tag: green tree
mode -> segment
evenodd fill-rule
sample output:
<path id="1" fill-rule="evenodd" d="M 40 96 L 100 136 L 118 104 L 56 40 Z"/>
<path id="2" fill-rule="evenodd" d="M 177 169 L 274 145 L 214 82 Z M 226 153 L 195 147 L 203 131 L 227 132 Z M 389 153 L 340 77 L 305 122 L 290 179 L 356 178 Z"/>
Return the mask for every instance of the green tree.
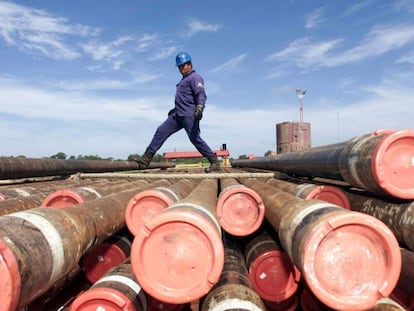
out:
<path id="1" fill-rule="evenodd" d="M 67 155 L 66 154 L 62 152 L 60 152 L 56 153 L 57 154 L 51 156 L 50 158 L 53 159 L 66 159 L 67 157 Z"/>

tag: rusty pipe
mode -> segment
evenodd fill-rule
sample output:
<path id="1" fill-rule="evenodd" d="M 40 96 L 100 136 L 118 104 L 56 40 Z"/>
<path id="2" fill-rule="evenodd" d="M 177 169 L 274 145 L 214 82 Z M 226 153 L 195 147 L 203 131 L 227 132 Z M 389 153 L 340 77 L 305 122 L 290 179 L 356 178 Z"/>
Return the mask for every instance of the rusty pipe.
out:
<path id="1" fill-rule="evenodd" d="M 250 281 L 244 258 L 239 246 L 228 238 L 225 238 L 225 252 L 223 269 L 219 279 L 212 289 L 205 298 L 202 305 L 201 311 L 237 310 L 246 310 L 265 311 L 266 309 L 262 300 L 258 294 L 254 290 Z"/>
<path id="2" fill-rule="evenodd" d="M 102 182 L 92 181 L 87 181 L 81 182 L 77 181 L 74 183 L 66 183 L 62 184 L 59 182 L 56 184 L 50 183 L 45 189 L 44 187 L 45 191 L 40 194 L 27 196 L 28 197 L 18 197 L 5 200 L 0 202 L 0 216 L 16 212 L 25 210 L 36 207 L 40 207 L 47 196 L 54 190 L 67 186 L 72 185 L 72 186 L 76 185 L 80 186 L 80 185 L 84 186 L 91 185 L 98 185 Z"/>
<path id="3" fill-rule="evenodd" d="M 317 199 L 325 201 L 345 208 L 350 210 L 350 204 L 348 199 L 342 190 L 338 187 L 331 186 L 327 185 L 318 185 L 310 183 L 296 183 L 274 178 L 271 178 L 266 181 L 267 184 L 274 186 L 282 190 L 293 194 L 297 197 L 307 200 L 308 199 Z"/>
<path id="4" fill-rule="evenodd" d="M 286 301 L 293 297 L 297 292 L 301 277 L 300 270 L 294 265 L 289 257 L 283 250 L 277 241 L 268 233 L 264 229 L 258 235 L 248 240 L 245 249 L 245 259 L 253 289 L 258 293 L 260 297 L 266 301 L 273 302 L 279 302 Z"/>
<path id="5" fill-rule="evenodd" d="M 75 160 L 53 159 L 21 158 L 0 157 L 0 179 L 13 179 L 28 177 L 39 177 L 61 175 L 69 175 L 81 172 L 82 173 L 96 173 L 133 170 L 138 170 L 138 165 L 135 161 L 107 160 Z M 174 167 L 174 165 L 163 163 L 159 163 L 151 162 L 149 168 L 165 168 Z"/>
<path id="6" fill-rule="evenodd" d="M 167 187 L 157 187 L 139 192 L 129 201 L 125 213 L 126 223 L 129 230 L 134 236 L 138 233 L 145 224 L 157 215 L 161 213 L 168 207 L 174 203 L 185 198 L 194 188 L 198 184 L 199 180 L 193 180 L 185 178 L 173 183 Z"/>
<path id="7" fill-rule="evenodd" d="M 211 288 L 217 281 L 223 268 L 224 252 L 221 236 L 221 228 L 215 214 L 215 208 L 217 200 L 218 184 L 217 179 L 204 179 L 183 199 L 176 202 L 146 223 L 135 236 L 131 251 L 131 261 L 134 273 L 137 279 L 147 293 L 159 300 L 174 304 L 183 304 L 196 300 L 208 293 Z"/>
<path id="8" fill-rule="evenodd" d="M 352 210 L 364 213 L 372 216 L 380 220 L 388 226 L 401 244 L 407 246 L 410 250 L 414 251 L 414 201 L 401 200 L 385 197 L 377 197 L 363 191 L 348 189 L 345 192 L 350 202 Z"/>
<path id="9" fill-rule="evenodd" d="M 414 175 L 414 131 L 405 130 L 396 132 L 386 131 L 379 131 L 372 134 L 362 135 L 341 143 L 312 148 L 304 151 L 279 154 L 273 157 L 258 157 L 248 160 L 237 160 L 232 162 L 232 167 L 247 167 L 274 170 L 297 176 L 318 177 L 344 181 L 351 186 L 377 193 L 386 194 L 396 197 L 407 199 L 414 199 L 414 179 L 410 177 Z"/>
<path id="10" fill-rule="evenodd" d="M 350 211 L 330 203 L 318 200 L 305 200 L 294 197 L 293 195 L 254 179 L 248 179 L 241 182 L 247 186 L 258 192 L 265 204 L 265 217 L 272 226 L 278 233 L 281 244 L 293 262 L 299 269 L 307 284 L 315 295 L 328 306 L 340 309 L 364 310 L 374 306 L 378 299 L 389 295 L 397 282 L 401 267 L 401 255 L 398 247 L 398 243 L 393 234 L 384 224 L 375 218 L 364 214 Z"/>
<path id="11" fill-rule="evenodd" d="M 120 264 L 113 267 L 91 286 L 91 288 L 79 295 L 71 304 L 68 311 L 94 310 L 147 311 L 147 298 L 145 293 L 133 275 L 129 257 Z"/>
<path id="12" fill-rule="evenodd" d="M 41 205 L 49 207 L 62 208 L 73 205 L 78 204 L 90 200 L 96 199 L 107 195 L 126 190 L 133 188 L 142 187 L 149 184 L 144 180 L 137 180 L 133 182 L 128 181 L 118 182 L 107 182 L 103 184 L 84 186 L 73 188 L 69 188 L 58 190 L 54 192 L 49 194 L 43 201 Z"/>
<path id="13" fill-rule="evenodd" d="M 216 209 L 216 214 L 223 230 L 235 236 L 246 236 L 256 231 L 262 224 L 264 217 L 264 211 L 265 207 L 261 198 L 255 191 L 239 183 L 236 179 L 230 178 L 220 178 L 221 186 L 221 191 L 218 198 Z"/>
<path id="14" fill-rule="evenodd" d="M 0 217 L 0 257 L 4 260 L 0 260 L 0 302 L 0 311 L 13 311 L 26 305 L 46 291 L 59 279 L 73 269 L 80 259 L 86 252 L 102 242 L 125 226 L 124 216 L 126 205 L 131 198 L 143 188 L 136 188 L 61 209 L 56 209 L 45 207 L 40 207 L 10 214 Z M 149 186 L 169 185 L 169 181 L 161 180 Z"/>
<path id="15" fill-rule="evenodd" d="M 132 240 L 127 231 L 122 230 L 88 251 L 81 259 L 80 264 L 84 275 L 90 283 L 94 283 L 106 273 L 111 268 L 124 262 L 130 255 Z"/>

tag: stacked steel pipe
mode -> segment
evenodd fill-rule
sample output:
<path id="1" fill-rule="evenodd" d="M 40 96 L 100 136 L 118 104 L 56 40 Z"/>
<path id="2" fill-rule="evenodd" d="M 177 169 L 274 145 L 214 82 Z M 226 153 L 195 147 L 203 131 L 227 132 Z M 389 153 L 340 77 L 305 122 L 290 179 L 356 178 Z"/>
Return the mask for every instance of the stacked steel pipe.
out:
<path id="1" fill-rule="evenodd" d="M 0 273 L 1 277 L 0 282 L 0 311 L 7 311 L 14 310 L 24 306 L 46 291 L 57 281 L 74 268 L 85 253 L 117 232 L 125 226 L 125 209 L 128 202 L 141 188 L 136 188 L 61 209 L 41 207 L 5 215 L 0 218 Z M 154 186 L 168 185 L 169 181 L 162 181 L 154 182 Z"/>
<path id="2" fill-rule="evenodd" d="M 307 284 L 314 294 L 325 304 L 333 308 L 343 309 L 362 310 L 368 309 L 374 306 L 377 300 L 390 294 L 397 283 L 401 268 L 401 256 L 396 238 L 388 228 L 377 219 L 368 215 L 347 210 L 333 204 L 318 200 L 305 200 L 297 198 L 293 195 L 252 178 L 242 181 L 243 184 L 259 193 L 266 205 L 265 217 L 272 226 L 278 233 L 282 246 L 291 259 L 301 272 Z"/>
<path id="3" fill-rule="evenodd" d="M 301 274 L 297 268 L 292 262 L 288 255 L 282 250 L 278 242 L 265 230 L 261 230 L 260 234 L 253 237 L 247 242 L 245 249 L 245 257 L 251 283 L 253 288 L 264 301 L 266 305 L 271 305 L 273 310 L 295 310 L 297 302 L 296 296 L 299 286 L 299 282 L 301 278 Z"/>
<path id="4" fill-rule="evenodd" d="M 104 196 L 133 188 L 142 187 L 149 184 L 144 180 L 137 180 L 135 181 L 125 181 L 117 183 L 109 183 L 94 185 L 85 186 L 73 188 L 67 188 L 56 191 L 48 195 L 43 201 L 41 205 L 49 207 L 61 208 L 69 206 L 74 205 L 87 201 L 99 198 Z"/>
<path id="5" fill-rule="evenodd" d="M 217 179 L 204 179 L 183 199 L 176 202 L 147 222 L 135 236 L 131 251 L 131 262 L 135 276 L 145 291 L 155 298 L 168 303 L 183 304 L 198 299 L 208 293 L 218 280 L 222 271 L 224 259 L 224 249 L 221 237 L 221 228 L 215 214 L 215 209 L 217 201 L 218 183 Z"/>
<path id="6" fill-rule="evenodd" d="M 84 173 L 97 173 L 118 171 L 137 170 L 138 166 L 136 162 L 131 161 L 90 160 L 74 160 L 52 159 L 20 158 L 16 158 L 0 157 L 0 179 L 15 179 L 29 177 L 38 177 L 60 175 L 69 175 L 81 172 Z M 151 162 L 149 168 L 164 168 L 175 167 L 172 164 Z"/>
<path id="7" fill-rule="evenodd" d="M 348 198 L 340 188 L 328 185 L 320 185 L 309 183 L 296 183 L 274 178 L 272 178 L 268 180 L 267 179 L 266 183 L 273 186 L 290 193 L 294 194 L 296 197 L 304 199 L 317 199 L 332 203 L 350 210 L 350 204 Z"/>
<path id="8" fill-rule="evenodd" d="M 120 264 L 113 267 L 93 284 L 91 288 L 79 295 L 70 306 L 69 311 L 95 310 L 130 311 L 148 311 L 147 298 L 145 293 L 133 275 L 129 257 Z"/>
<path id="9" fill-rule="evenodd" d="M 222 272 L 218 281 L 206 297 L 203 302 L 201 310 L 206 311 L 235 310 L 265 311 L 266 307 L 258 294 L 254 290 L 250 281 L 243 254 L 240 248 L 235 241 L 232 241 L 231 238 L 225 238 L 225 247 L 224 266 Z"/>
<path id="10" fill-rule="evenodd" d="M 130 232 L 134 235 L 141 230 L 144 225 L 157 215 L 161 213 L 168 207 L 174 203 L 186 197 L 194 188 L 198 184 L 198 180 L 182 179 L 167 187 L 157 187 L 145 190 L 138 193 L 128 202 L 125 215 L 127 226 Z"/>
<path id="11" fill-rule="evenodd" d="M 262 224 L 264 217 L 264 205 L 262 199 L 256 192 L 241 184 L 234 179 L 230 178 L 220 178 L 221 186 L 221 192 L 220 192 L 216 208 L 216 213 L 220 224 L 223 230 L 232 235 L 237 236 L 246 236 L 255 232 Z"/>
<path id="12" fill-rule="evenodd" d="M 132 241 L 127 231 L 122 229 L 122 232 L 118 232 L 89 251 L 82 258 L 80 262 L 83 272 L 89 282 L 94 283 L 113 267 L 120 264 L 126 260 L 130 255 Z"/>
<path id="13" fill-rule="evenodd" d="M 364 213 L 375 217 L 387 225 L 392 231 L 400 243 L 414 252 L 414 201 L 404 200 L 390 197 L 378 196 L 374 196 L 367 192 L 354 189 L 346 189 L 346 194 L 350 202 L 352 210 Z"/>
<path id="14" fill-rule="evenodd" d="M 320 177 L 347 182 L 351 186 L 377 193 L 386 193 L 391 196 L 406 199 L 414 199 L 414 155 L 414 131 L 408 130 L 394 132 L 390 131 L 381 131 L 356 137 L 348 141 L 336 144 L 317 147 L 304 151 L 279 154 L 273 157 L 258 157 L 247 160 L 237 160 L 232 162 L 232 167 L 243 167 L 264 169 L 280 171 L 291 175 L 311 177 Z"/>

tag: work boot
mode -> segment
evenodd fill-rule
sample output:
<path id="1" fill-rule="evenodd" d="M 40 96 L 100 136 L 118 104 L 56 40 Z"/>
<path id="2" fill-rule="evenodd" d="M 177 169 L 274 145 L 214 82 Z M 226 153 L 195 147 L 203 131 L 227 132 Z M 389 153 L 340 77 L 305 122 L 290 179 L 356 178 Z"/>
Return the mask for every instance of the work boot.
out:
<path id="1" fill-rule="evenodd" d="M 135 156 L 131 157 L 131 160 L 136 162 L 138 164 L 138 168 L 140 169 L 144 169 L 148 168 L 151 161 L 154 155 L 154 153 L 148 150 L 148 147 L 145 151 L 145 153 L 140 157 Z"/>
<path id="2" fill-rule="evenodd" d="M 222 170 L 221 169 L 220 164 L 218 160 L 217 156 L 213 156 L 215 157 L 208 158 L 208 159 L 210 163 L 210 167 L 206 168 L 205 171 L 207 173 L 218 171 Z"/>

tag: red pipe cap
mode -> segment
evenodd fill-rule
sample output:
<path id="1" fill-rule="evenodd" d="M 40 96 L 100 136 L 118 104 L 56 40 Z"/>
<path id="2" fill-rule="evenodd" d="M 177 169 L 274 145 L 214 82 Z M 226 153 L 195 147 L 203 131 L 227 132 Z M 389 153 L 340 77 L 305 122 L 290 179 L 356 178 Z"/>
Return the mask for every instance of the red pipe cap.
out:
<path id="1" fill-rule="evenodd" d="M 314 226 L 302 244 L 302 274 L 309 288 L 318 299 L 326 305 L 334 309 L 365 310 L 374 307 L 378 299 L 388 296 L 396 285 L 401 271 L 401 254 L 397 240 L 388 227 L 377 219 L 371 216 L 357 212 L 353 212 L 344 210 L 344 212 L 336 212 L 326 216 Z"/>
<path id="2" fill-rule="evenodd" d="M 317 199 L 325 201 L 347 209 L 350 210 L 351 208 L 350 203 L 348 198 L 344 193 L 343 191 L 336 187 L 323 185 L 324 186 L 318 186 L 311 190 L 308 194 L 305 199 L 308 200 L 313 199 Z"/>
<path id="3" fill-rule="evenodd" d="M 113 311 L 140 311 L 135 308 L 133 303 L 127 296 L 120 292 L 116 290 L 110 288 L 102 287 L 95 287 L 97 288 L 92 288 L 86 291 L 77 297 L 72 303 L 69 308 L 69 311 L 94 311 L 98 310 Z"/>
<path id="4" fill-rule="evenodd" d="M 264 253 L 256 258 L 249 267 L 249 278 L 254 289 L 261 298 L 268 301 L 276 302 L 280 302 L 293 296 L 297 290 L 301 275 L 298 269 L 292 262 L 286 253 L 277 250 L 273 250 Z"/>
<path id="5" fill-rule="evenodd" d="M 246 236 L 256 231 L 262 224 L 264 217 L 265 209 L 264 204 L 260 196 L 252 189 L 245 187 L 232 187 L 221 193 L 216 206 L 216 214 L 223 230 L 235 236 Z"/>
<path id="6" fill-rule="evenodd" d="M 111 243 L 103 242 L 94 248 L 89 252 L 82 258 L 82 269 L 85 276 L 91 283 L 94 283 L 106 273 L 110 269 L 115 266 L 120 265 L 130 255 L 125 253 L 125 251 L 115 243 Z"/>
<path id="7" fill-rule="evenodd" d="M 134 238 L 131 251 L 131 263 L 135 276 L 142 287 L 150 296 L 168 303 L 179 304 L 191 302 L 207 294 L 218 280 L 222 272 L 224 261 L 224 248 L 218 227 L 200 211 L 188 208 L 178 209 L 168 210 L 152 219 Z"/>
<path id="8" fill-rule="evenodd" d="M 131 199 L 127 205 L 125 216 L 126 223 L 129 230 L 135 236 L 145 224 L 157 215 L 161 213 L 175 201 L 172 198 L 163 192 L 156 189 L 152 189 L 150 190 L 145 190 L 140 192 Z"/>
<path id="9" fill-rule="evenodd" d="M 41 206 L 48 207 L 63 208 L 69 206 L 76 205 L 85 201 L 85 199 L 77 193 L 71 190 L 70 190 L 64 189 L 66 190 L 59 190 L 52 193 L 47 196 L 43 201 L 41 205 Z"/>
<path id="10" fill-rule="evenodd" d="M 382 139 L 378 144 L 372 155 L 371 166 L 372 174 L 379 187 L 384 191 L 392 196 L 404 199 L 414 199 L 414 130 L 403 130 L 391 134 Z"/>
<path id="11" fill-rule="evenodd" d="M 21 279 L 18 266 L 17 261 L 14 255 L 6 243 L 0 238 L 0 311 L 4 311 L 15 310 L 18 304 L 20 295 L 21 287 Z"/>

